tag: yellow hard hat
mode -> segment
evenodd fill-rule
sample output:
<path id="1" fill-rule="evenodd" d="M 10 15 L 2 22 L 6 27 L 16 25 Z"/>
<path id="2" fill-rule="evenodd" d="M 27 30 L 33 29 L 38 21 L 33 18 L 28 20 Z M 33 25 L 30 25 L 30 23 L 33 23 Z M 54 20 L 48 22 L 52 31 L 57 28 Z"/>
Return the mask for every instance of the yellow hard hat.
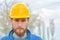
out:
<path id="1" fill-rule="evenodd" d="M 30 12 L 26 4 L 20 3 L 16 3 L 18 4 L 13 5 L 11 9 L 10 14 L 9 13 L 10 18 L 26 18 L 30 17 Z"/>

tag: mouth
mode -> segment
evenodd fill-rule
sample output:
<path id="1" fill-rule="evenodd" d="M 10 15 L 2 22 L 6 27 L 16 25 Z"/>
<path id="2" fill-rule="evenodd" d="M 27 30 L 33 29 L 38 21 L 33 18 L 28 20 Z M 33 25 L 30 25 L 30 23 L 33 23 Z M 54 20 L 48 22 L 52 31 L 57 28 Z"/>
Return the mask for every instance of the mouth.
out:
<path id="1" fill-rule="evenodd" d="M 22 28 L 16 28 L 20 31 L 24 29 Z"/>

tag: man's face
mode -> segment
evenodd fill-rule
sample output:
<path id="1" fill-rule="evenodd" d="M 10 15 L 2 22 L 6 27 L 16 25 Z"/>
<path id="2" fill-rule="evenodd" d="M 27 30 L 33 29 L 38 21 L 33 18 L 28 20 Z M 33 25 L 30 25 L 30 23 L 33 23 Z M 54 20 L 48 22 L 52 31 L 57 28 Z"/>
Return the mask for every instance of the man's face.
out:
<path id="1" fill-rule="evenodd" d="M 11 22 L 13 27 L 12 27 L 14 31 L 16 34 L 16 35 L 20 36 L 24 34 L 26 32 L 29 20 L 28 18 L 14 18 L 16 19 L 11 19 Z"/>

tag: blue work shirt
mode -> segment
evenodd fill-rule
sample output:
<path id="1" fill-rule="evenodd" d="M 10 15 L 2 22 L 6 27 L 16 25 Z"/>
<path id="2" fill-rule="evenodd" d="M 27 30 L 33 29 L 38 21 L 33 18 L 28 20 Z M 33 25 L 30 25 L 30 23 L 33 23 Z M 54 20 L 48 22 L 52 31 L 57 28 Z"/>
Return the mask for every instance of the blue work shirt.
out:
<path id="1" fill-rule="evenodd" d="M 26 31 L 27 35 L 26 40 L 42 40 L 42 38 L 37 36 L 33 34 L 27 29 Z M 18 40 L 14 38 L 13 36 L 14 30 L 12 29 L 9 33 L 9 34 L 4 37 L 1 38 L 1 40 Z M 22 39 L 25 40 L 25 39 L 26 38 Z M 21 39 L 17 39 L 19 40 Z"/>

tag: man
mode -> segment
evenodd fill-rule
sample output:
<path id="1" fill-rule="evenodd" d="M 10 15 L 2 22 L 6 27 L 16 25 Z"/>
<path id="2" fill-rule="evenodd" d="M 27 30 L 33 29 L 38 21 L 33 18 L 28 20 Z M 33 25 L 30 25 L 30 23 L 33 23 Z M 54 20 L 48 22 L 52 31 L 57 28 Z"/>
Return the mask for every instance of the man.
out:
<path id="1" fill-rule="evenodd" d="M 32 34 L 31 33 L 27 28 L 29 22 L 30 12 L 28 8 L 25 4 L 21 3 L 16 3 L 18 4 L 13 5 L 11 9 L 9 17 L 10 17 L 12 26 L 12 30 L 10 31 L 8 35 L 0 39 L 3 40 L 43 40 L 41 38 Z"/>

